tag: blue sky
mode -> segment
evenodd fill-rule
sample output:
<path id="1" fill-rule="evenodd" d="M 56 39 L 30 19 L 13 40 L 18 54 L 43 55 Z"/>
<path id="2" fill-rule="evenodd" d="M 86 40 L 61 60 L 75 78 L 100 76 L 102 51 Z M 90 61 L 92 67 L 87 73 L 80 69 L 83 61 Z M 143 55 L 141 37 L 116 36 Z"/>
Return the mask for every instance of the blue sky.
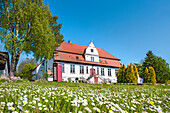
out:
<path id="1" fill-rule="evenodd" d="M 65 41 L 71 40 L 73 43 L 87 46 L 92 39 L 97 48 L 102 48 L 113 55 L 121 59 L 124 64 L 134 63 L 138 63 L 146 57 L 147 50 L 152 50 L 155 55 L 160 56 L 165 59 L 170 63 L 170 0 L 44 0 L 49 3 L 49 7 L 51 11 L 53 16 L 59 16 L 58 22 L 63 24 L 61 32 L 64 36 Z M 22 55 L 21 59 L 23 59 L 27 55 Z"/>
<path id="2" fill-rule="evenodd" d="M 83 45 L 88 45 L 90 42 L 92 39 L 96 47 L 102 48 L 117 57 L 121 59 L 122 62 L 126 64 L 133 63 L 137 63 L 144 59 L 148 50 L 152 50 L 155 55 L 160 56 L 167 60 L 168 63 L 170 63 L 170 0 L 44 0 L 49 3 L 49 7 L 51 11 L 53 16 L 59 16 L 59 22 L 63 24 L 63 29 L 62 27 L 61 32 L 64 36 L 64 41 L 72 40 L 73 43 Z"/>

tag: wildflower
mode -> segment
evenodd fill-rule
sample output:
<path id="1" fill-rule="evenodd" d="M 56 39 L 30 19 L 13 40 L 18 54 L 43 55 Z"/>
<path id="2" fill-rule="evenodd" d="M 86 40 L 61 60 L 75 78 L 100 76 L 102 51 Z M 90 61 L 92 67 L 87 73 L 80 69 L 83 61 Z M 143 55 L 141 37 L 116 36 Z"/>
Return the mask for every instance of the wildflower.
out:
<path id="1" fill-rule="evenodd" d="M 23 113 L 29 113 L 28 110 L 24 110 L 26 111 Z"/>
<path id="2" fill-rule="evenodd" d="M 42 104 L 40 103 L 38 103 L 38 106 L 42 106 Z"/>
<path id="3" fill-rule="evenodd" d="M 24 106 L 25 105 L 28 103 L 25 99 L 23 102 Z"/>
<path id="4" fill-rule="evenodd" d="M 168 91 L 168 89 L 164 89 L 164 91 Z"/>
<path id="5" fill-rule="evenodd" d="M 48 102 L 47 98 L 45 101 L 46 102 Z"/>
<path id="6" fill-rule="evenodd" d="M 154 102 L 152 101 L 148 102 L 152 105 L 154 105 Z"/>
<path id="7" fill-rule="evenodd" d="M 45 106 L 44 110 L 48 110 L 47 106 L 46 108 Z"/>
<path id="8" fill-rule="evenodd" d="M 13 102 L 8 102 L 7 105 L 8 107 L 12 107 L 13 106 Z"/>
<path id="9" fill-rule="evenodd" d="M 4 106 L 5 106 L 5 102 L 1 102 L 1 105 Z"/>
<path id="10" fill-rule="evenodd" d="M 19 113 L 17 111 L 13 111 L 12 113 Z"/>

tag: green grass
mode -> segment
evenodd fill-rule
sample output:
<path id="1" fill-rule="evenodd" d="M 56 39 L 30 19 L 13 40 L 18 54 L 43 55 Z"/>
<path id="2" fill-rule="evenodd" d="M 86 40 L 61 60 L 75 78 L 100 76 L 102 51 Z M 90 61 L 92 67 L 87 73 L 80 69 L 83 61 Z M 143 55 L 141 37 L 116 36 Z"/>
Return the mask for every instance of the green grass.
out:
<path id="1" fill-rule="evenodd" d="M 15 112 L 13 111 L 20 112 L 36 112 L 40 113 L 46 112 L 53 113 L 65 113 L 69 112 L 76 113 L 81 113 L 81 112 L 85 113 L 92 112 L 92 113 L 103 112 L 109 113 L 116 112 L 127 112 L 131 113 L 138 112 L 140 113 L 145 112 L 170 112 L 169 107 L 170 109 L 170 86 L 156 85 L 126 85 L 110 84 L 112 85 L 104 84 L 94 84 L 78 83 L 56 82 L 48 82 L 44 81 L 38 82 L 16 81 L 18 82 L 14 82 L 5 84 L 1 82 L 0 87 L 0 96 L 1 94 L 0 101 L 1 103 L 0 108 L 0 112 Z"/>

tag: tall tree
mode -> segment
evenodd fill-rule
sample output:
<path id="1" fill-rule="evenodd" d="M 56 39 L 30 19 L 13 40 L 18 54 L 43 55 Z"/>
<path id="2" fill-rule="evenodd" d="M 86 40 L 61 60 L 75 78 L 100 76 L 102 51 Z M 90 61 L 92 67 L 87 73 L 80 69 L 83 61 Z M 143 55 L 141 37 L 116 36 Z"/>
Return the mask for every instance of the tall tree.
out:
<path id="1" fill-rule="evenodd" d="M 135 79 L 135 83 L 138 83 L 138 70 L 135 64 L 133 66 Z"/>
<path id="2" fill-rule="evenodd" d="M 148 70 L 149 76 L 150 78 L 149 83 L 154 83 L 154 85 L 157 81 L 156 82 L 156 77 L 154 68 L 150 66 Z"/>
<path id="3" fill-rule="evenodd" d="M 152 53 L 153 52 L 149 50 L 147 54 L 145 55 L 147 55 L 144 62 L 143 63 L 144 70 L 146 67 L 149 68 L 149 66 L 153 67 L 155 63 L 155 55 Z"/>
<path id="4" fill-rule="evenodd" d="M 143 78 L 144 82 L 144 83 L 148 83 L 148 77 L 149 79 L 148 74 L 148 68 L 146 66 Z"/>
<path id="5" fill-rule="evenodd" d="M 155 64 L 154 67 L 156 75 L 156 79 L 158 83 L 164 83 L 169 80 L 170 80 L 170 69 L 169 65 L 166 61 L 166 60 L 161 57 L 156 56 Z"/>
<path id="6" fill-rule="evenodd" d="M 124 65 L 120 67 L 118 71 L 117 76 L 118 83 L 126 83 L 126 76 L 125 78 L 126 74 L 126 71 L 125 73 L 126 69 L 126 68 L 124 64 L 122 64 Z"/>
<path id="7" fill-rule="evenodd" d="M 156 79 L 158 83 L 164 83 L 168 80 L 170 80 L 170 69 L 169 65 L 166 61 L 166 60 L 161 57 L 159 57 L 153 54 L 152 51 L 148 51 L 147 55 L 146 53 L 147 57 L 146 56 L 145 60 L 142 65 L 143 69 L 143 74 L 144 72 L 146 67 L 149 68 L 150 66 L 154 68 L 156 76 Z"/>
<path id="8" fill-rule="evenodd" d="M 131 64 L 127 66 L 126 73 L 126 77 L 127 83 L 135 83 L 135 79 L 136 81 L 134 74 L 134 70 L 132 64 Z"/>
<path id="9" fill-rule="evenodd" d="M 11 59 L 10 76 L 14 76 L 14 72 L 16 71 L 16 67 L 21 54 L 24 50 L 27 53 L 33 52 L 36 59 L 42 59 L 44 56 L 46 59 L 50 59 L 53 55 L 53 51 L 55 50 L 56 45 L 60 44 L 63 40 L 62 41 L 63 37 L 59 32 L 60 28 L 61 28 L 61 24 L 59 24 L 55 21 L 59 18 L 57 16 L 53 17 L 52 16 L 48 6 L 43 4 L 43 0 L 1 0 L 0 3 L 0 37 L 1 41 L 5 44 L 6 49 L 8 50 L 11 55 Z"/>

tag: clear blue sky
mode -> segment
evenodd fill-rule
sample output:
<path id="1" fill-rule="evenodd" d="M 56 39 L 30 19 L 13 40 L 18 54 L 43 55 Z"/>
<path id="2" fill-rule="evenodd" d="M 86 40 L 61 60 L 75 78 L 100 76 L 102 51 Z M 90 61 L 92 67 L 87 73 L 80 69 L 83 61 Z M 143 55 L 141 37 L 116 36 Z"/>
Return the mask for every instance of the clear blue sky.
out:
<path id="1" fill-rule="evenodd" d="M 64 36 L 65 41 L 71 40 L 73 43 L 87 46 L 92 39 L 97 48 L 102 48 L 113 55 L 121 59 L 124 64 L 134 63 L 138 63 L 146 57 L 147 50 L 152 50 L 155 55 L 160 56 L 167 60 L 168 63 L 170 63 L 170 0 L 44 0 L 49 3 L 49 7 L 51 11 L 53 16 L 59 16 L 58 22 L 63 24 L 61 32 Z M 23 54 L 21 58 L 26 57 Z"/>
<path id="2" fill-rule="evenodd" d="M 170 63 L 170 0 L 44 0 L 49 3 L 49 7 L 51 11 L 53 16 L 59 16 L 59 22 L 63 24 L 61 32 L 64 36 L 64 41 L 72 40 L 73 43 L 83 45 L 88 45 L 90 42 L 92 39 L 96 47 L 102 48 L 117 57 L 121 59 L 122 62 L 126 64 L 133 63 L 137 63 L 146 57 L 147 50 L 152 50 L 155 55 L 160 56 L 167 60 L 168 63 Z"/>

